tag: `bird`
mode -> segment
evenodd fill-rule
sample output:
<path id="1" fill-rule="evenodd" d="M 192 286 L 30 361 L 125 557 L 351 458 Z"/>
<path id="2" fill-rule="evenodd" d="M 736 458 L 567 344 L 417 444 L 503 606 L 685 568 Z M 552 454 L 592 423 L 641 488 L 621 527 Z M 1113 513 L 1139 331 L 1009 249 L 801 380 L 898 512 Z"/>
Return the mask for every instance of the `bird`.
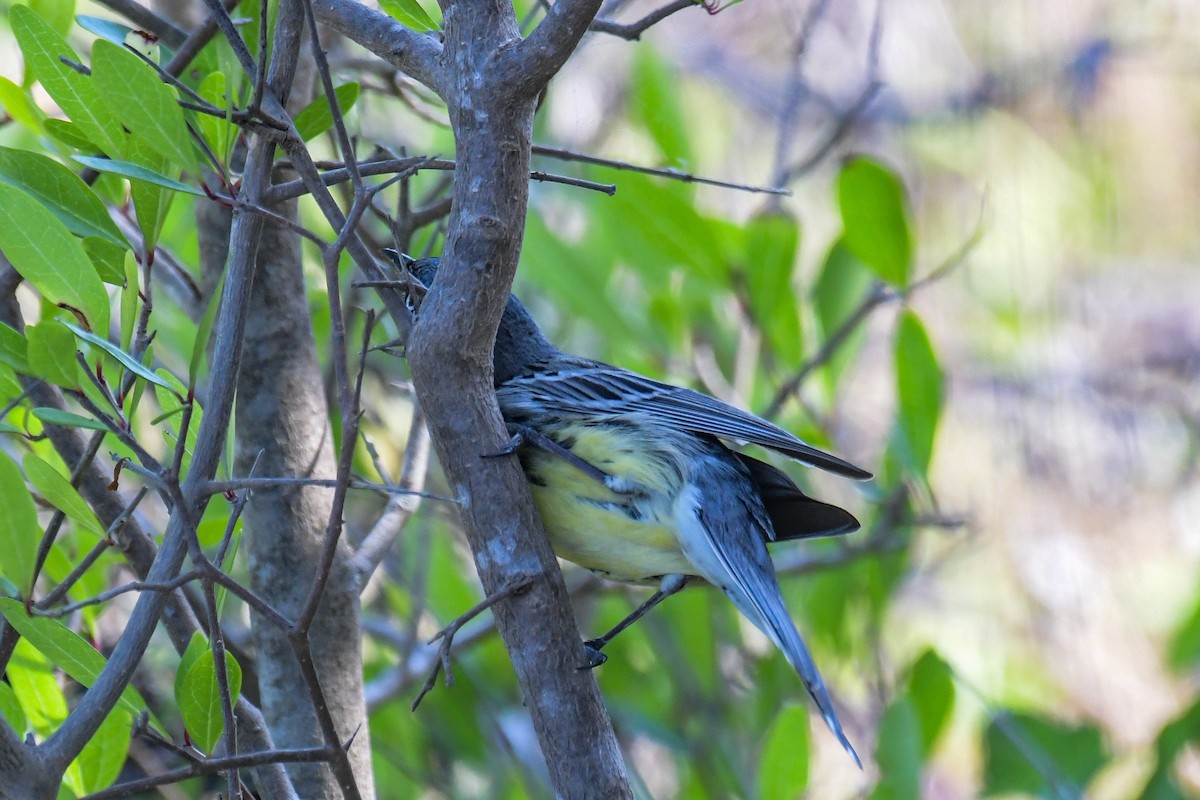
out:
<path id="1" fill-rule="evenodd" d="M 589 642 L 589 668 L 604 662 L 603 645 L 662 600 L 698 578 L 719 588 L 746 618 L 774 643 L 800 677 L 827 726 L 861 769 L 862 762 L 846 735 L 823 680 L 784 603 L 766 544 L 785 540 L 846 534 L 860 528 L 853 514 L 806 496 L 784 471 L 727 446 L 726 442 L 758 445 L 798 461 L 855 480 L 870 480 L 871 473 L 808 444 L 776 425 L 698 391 L 661 382 L 603 362 L 568 354 L 554 347 L 519 300 L 511 293 L 499 324 L 493 352 L 494 389 L 501 414 L 512 437 L 506 448 L 486 456 L 517 455 L 556 555 L 613 581 L 660 587 L 651 598 L 605 635 Z M 436 279 L 439 258 L 414 259 L 390 248 L 383 250 L 394 264 L 429 288 Z"/>

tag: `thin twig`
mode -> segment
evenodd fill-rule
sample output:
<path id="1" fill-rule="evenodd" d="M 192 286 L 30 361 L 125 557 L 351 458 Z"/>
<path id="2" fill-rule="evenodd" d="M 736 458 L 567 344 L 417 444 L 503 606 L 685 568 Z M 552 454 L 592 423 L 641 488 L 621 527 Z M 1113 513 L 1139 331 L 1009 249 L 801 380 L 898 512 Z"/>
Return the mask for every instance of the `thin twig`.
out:
<path id="1" fill-rule="evenodd" d="M 671 179 L 687 183 L 695 183 L 740 191 L 785 196 L 790 196 L 790 190 L 782 187 L 766 187 L 730 182 L 699 176 L 674 168 L 662 168 L 648 167 L 573 151 L 567 149 L 534 144 L 532 148 L 533 154 L 570 162 L 584 163 Z"/>
<path id="2" fill-rule="evenodd" d="M 455 634 L 469 621 L 498 603 L 526 589 L 532 584 L 532 580 L 527 579 L 506 586 L 490 595 L 454 620 L 429 640 L 430 645 L 437 640 L 441 642 L 434 664 L 422 688 L 411 704 L 411 708 L 415 711 L 426 694 L 435 687 L 439 673 L 445 670 L 445 685 L 453 686 L 453 677 L 449 656 Z"/>
<path id="3" fill-rule="evenodd" d="M 646 30 L 670 16 L 684 9 L 701 5 L 693 0 L 674 0 L 674 1 L 648 14 L 641 19 L 631 23 L 623 24 L 611 19 L 603 18 L 594 19 L 589 26 L 589 31 L 610 34 L 629 41 L 638 40 Z"/>

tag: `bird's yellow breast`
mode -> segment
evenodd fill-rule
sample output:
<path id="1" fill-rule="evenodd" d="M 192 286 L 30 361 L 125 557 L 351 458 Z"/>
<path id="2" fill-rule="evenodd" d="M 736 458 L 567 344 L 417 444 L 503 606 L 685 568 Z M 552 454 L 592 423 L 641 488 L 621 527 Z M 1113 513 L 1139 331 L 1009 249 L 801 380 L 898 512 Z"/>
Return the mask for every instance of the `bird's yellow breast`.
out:
<path id="1" fill-rule="evenodd" d="M 669 443 L 648 438 L 645 428 L 629 425 L 603 425 L 568 423 L 541 430 L 580 458 L 610 475 L 642 488 L 630 494 L 618 494 L 562 457 L 531 447 L 522 452 L 522 463 L 532 486 L 533 494 L 554 549 L 560 557 L 611 578 L 628 582 L 652 582 L 667 574 L 696 574 L 681 550 L 675 529 L 675 504 L 684 480 Z"/>

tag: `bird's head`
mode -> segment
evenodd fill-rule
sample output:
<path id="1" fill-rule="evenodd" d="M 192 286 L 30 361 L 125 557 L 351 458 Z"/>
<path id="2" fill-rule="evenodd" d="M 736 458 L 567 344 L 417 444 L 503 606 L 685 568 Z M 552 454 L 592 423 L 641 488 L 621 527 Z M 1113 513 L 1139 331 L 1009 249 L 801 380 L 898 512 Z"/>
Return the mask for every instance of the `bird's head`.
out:
<path id="1" fill-rule="evenodd" d="M 546 339 L 530 314 L 515 296 L 510 294 L 499 326 L 493 351 L 494 383 L 497 387 L 510 379 L 529 374 L 549 362 L 559 351 Z M 439 269 L 440 259 L 436 257 L 416 259 L 390 248 L 385 248 L 383 252 L 398 268 L 412 276 L 426 288 L 432 287 Z"/>

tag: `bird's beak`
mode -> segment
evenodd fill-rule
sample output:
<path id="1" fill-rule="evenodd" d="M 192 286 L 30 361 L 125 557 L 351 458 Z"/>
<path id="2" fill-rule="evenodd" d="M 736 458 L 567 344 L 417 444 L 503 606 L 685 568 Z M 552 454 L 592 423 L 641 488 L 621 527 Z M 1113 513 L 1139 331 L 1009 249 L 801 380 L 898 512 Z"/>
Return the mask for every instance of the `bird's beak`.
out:
<path id="1" fill-rule="evenodd" d="M 407 273 L 409 269 L 416 261 L 414 258 L 393 248 L 383 248 L 381 252 L 398 268 Z"/>

